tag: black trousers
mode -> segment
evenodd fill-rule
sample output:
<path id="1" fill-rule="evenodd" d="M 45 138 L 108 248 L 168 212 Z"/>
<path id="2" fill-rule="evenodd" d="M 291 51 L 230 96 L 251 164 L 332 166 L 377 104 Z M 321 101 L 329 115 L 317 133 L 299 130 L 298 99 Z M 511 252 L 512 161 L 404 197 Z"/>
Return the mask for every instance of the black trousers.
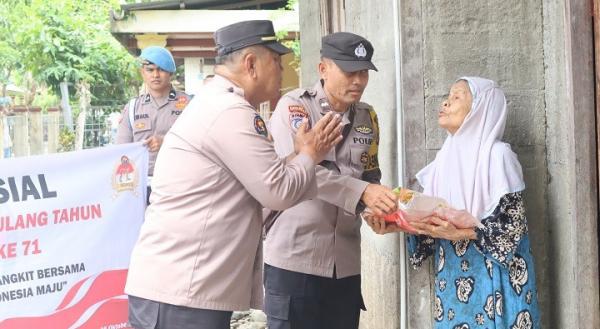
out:
<path id="1" fill-rule="evenodd" d="M 191 308 L 163 303 L 133 296 L 129 296 L 129 321 L 131 326 L 136 329 L 230 329 L 231 311 L 223 311 Z"/>
<path id="2" fill-rule="evenodd" d="M 359 325 L 360 310 L 365 308 L 361 293 L 361 279 L 360 275 L 339 279 L 322 277 L 313 275 L 290 271 L 265 264 L 264 273 L 265 297 L 265 310 L 269 329 L 357 329 Z"/>

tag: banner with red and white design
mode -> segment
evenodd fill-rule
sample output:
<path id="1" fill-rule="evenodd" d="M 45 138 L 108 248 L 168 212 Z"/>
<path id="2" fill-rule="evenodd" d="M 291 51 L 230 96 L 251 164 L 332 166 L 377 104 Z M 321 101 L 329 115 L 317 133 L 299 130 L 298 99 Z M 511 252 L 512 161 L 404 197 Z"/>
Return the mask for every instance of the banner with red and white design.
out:
<path id="1" fill-rule="evenodd" d="M 131 252 L 143 221 L 146 197 L 146 180 L 148 161 L 148 151 L 140 142 L 66 153 L 0 160 L 0 329 L 33 328 L 127 328 L 127 298 L 123 291 Z"/>

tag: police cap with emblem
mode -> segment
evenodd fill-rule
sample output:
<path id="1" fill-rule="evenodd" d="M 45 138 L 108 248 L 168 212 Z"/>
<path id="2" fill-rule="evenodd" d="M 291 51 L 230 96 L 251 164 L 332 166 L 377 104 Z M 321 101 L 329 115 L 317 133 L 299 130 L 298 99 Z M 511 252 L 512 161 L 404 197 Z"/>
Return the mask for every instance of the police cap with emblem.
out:
<path id="1" fill-rule="evenodd" d="M 338 32 L 322 37 L 321 56 L 333 60 L 341 70 L 349 73 L 369 69 L 377 71 L 377 69 L 371 60 L 374 50 L 370 42 L 361 36 L 352 33 L 344 32 Z"/>
<path id="2" fill-rule="evenodd" d="M 232 24 L 219 29 L 215 32 L 214 37 L 216 45 L 217 54 L 218 58 L 244 48 L 255 45 L 259 45 L 264 46 L 281 55 L 291 52 L 290 49 L 277 42 L 272 22 L 268 20 L 253 20 L 249 21 L 244 21 Z"/>

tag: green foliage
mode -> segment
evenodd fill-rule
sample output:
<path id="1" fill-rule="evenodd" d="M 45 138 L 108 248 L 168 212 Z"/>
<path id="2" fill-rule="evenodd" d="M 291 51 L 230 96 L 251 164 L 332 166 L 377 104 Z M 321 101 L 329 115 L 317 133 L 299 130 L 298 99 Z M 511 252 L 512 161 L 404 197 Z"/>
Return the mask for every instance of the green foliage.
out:
<path id="1" fill-rule="evenodd" d="M 57 1 L 35 0 L 0 0 L 0 10 L 4 13 L 0 19 L 0 85 L 8 82 L 10 78 L 6 73 L 18 74 L 24 76 L 30 73 L 39 84 L 49 86 L 54 94 L 59 94 L 59 85 L 63 80 L 69 83 L 70 88 L 81 82 L 89 83 L 92 94 L 92 104 L 112 105 L 124 103 L 135 91 L 140 82 L 134 59 L 111 35 L 109 29 L 109 10 L 118 7 L 118 0 L 81 0 Z"/>
<path id="2" fill-rule="evenodd" d="M 0 0 L 0 12 L 2 13 L 0 16 L 0 85 L 3 86 L 7 85 L 15 71 L 22 66 L 19 62 L 20 54 L 19 48 L 14 37 L 16 31 L 16 27 L 13 23 L 14 13 L 12 9 L 19 1 L 4 0 Z M 4 88 L 2 88 L 2 93 L 0 97 L 6 96 L 4 93 Z"/>
<path id="3" fill-rule="evenodd" d="M 44 112 L 47 108 L 56 106 L 60 103 L 60 99 L 53 93 L 49 90 L 45 89 L 40 91 L 34 99 L 32 105 L 32 106 L 41 107 Z"/>
<path id="4" fill-rule="evenodd" d="M 70 130 L 66 128 L 62 128 L 59 134 L 59 143 L 58 152 L 66 152 L 74 150 L 75 146 L 75 132 Z"/>
<path id="5" fill-rule="evenodd" d="M 298 4 L 298 0 L 288 0 L 286 5 L 285 8 L 285 9 L 290 10 L 294 10 L 297 4 Z"/>
<path id="6" fill-rule="evenodd" d="M 294 59 L 292 63 L 291 63 L 293 67 L 297 70 L 299 69 L 301 56 L 300 49 L 300 41 L 297 35 L 294 40 L 284 40 L 287 36 L 289 31 L 285 30 L 276 31 L 276 36 L 277 40 L 292 50 L 294 55 Z M 299 0 L 288 0 L 286 6 L 278 10 L 295 10 Z"/>

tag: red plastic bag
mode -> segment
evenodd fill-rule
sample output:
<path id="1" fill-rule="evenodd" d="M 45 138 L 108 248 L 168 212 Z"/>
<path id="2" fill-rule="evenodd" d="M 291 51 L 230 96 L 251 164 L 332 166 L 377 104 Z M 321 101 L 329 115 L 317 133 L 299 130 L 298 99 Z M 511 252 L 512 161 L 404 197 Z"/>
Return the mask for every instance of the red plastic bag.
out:
<path id="1" fill-rule="evenodd" d="M 406 214 L 401 211 L 402 210 L 397 210 L 396 212 L 384 216 L 384 220 L 387 222 L 394 223 L 399 227 L 404 230 L 412 234 L 417 234 L 417 232 L 410 224 L 408 220 L 406 220 Z"/>

